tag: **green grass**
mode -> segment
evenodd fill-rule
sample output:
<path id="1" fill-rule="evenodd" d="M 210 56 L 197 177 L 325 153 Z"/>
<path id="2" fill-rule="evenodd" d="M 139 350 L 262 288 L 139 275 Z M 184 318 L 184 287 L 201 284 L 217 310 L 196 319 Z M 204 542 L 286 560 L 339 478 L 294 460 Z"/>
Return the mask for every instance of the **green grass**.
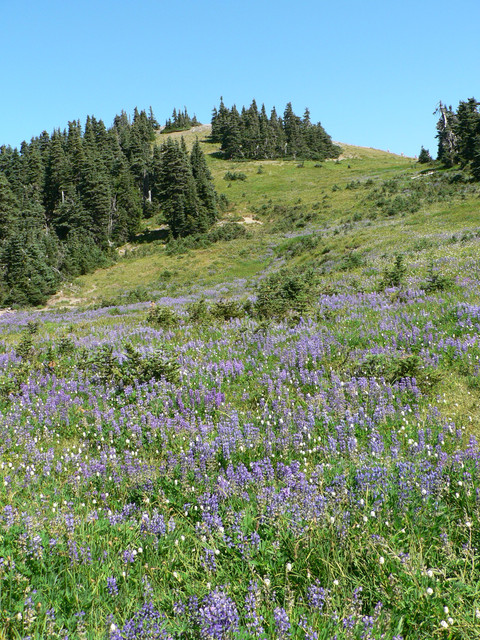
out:
<path id="1" fill-rule="evenodd" d="M 227 196 L 231 206 L 223 219 L 241 221 L 245 218 L 254 218 L 258 223 L 247 225 L 250 237 L 229 242 L 219 242 L 204 249 L 194 249 L 178 255 L 168 255 L 161 240 L 126 245 L 127 253 L 113 266 L 79 278 L 51 299 L 50 304 L 55 306 L 96 304 L 103 301 L 132 296 L 128 293 L 142 288 L 143 299 L 195 291 L 198 287 L 227 284 L 237 278 L 253 279 L 285 260 L 292 265 L 313 265 L 323 272 L 326 286 L 336 282 L 340 276 L 344 279 L 368 276 L 372 281 L 379 277 L 398 251 L 405 254 L 407 269 L 414 263 L 425 270 L 430 260 L 442 261 L 448 271 L 454 272 L 456 259 L 475 258 L 476 244 L 469 235 L 478 231 L 478 194 L 473 192 L 463 196 L 450 196 L 437 201 L 423 197 L 414 212 L 400 210 L 393 215 L 385 215 L 375 205 L 381 192 L 392 190 L 401 196 L 431 178 L 420 175 L 420 167 L 412 159 L 373 149 L 344 145 L 340 160 L 323 162 L 265 161 L 231 162 L 218 157 L 219 146 L 208 142 L 208 129 L 199 133 L 191 132 L 168 134 L 184 137 L 189 148 L 199 136 L 218 192 Z M 225 181 L 226 171 L 242 172 L 247 176 L 245 181 Z M 151 231 L 161 226 L 162 219 L 145 220 L 144 228 Z M 293 235 L 309 235 L 316 240 L 309 242 L 289 237 Z M 167 136 L 158 136 L 159 144 Z"/>

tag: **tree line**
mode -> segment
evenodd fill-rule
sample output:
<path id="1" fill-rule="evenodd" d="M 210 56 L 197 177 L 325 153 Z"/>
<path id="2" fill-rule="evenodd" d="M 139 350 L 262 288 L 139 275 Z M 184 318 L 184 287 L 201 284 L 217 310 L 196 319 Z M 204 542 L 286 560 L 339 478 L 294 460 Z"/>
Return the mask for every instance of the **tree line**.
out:
<path id="1" fill-rule="evenodd" d="M 437 125 L 438 151 L 437 160 L 447 167 L 458 165 L 462 168 L 470 171 L 476 180 L 480 180 L 480 103 L 473 97 L 465 101 L 460 101 L 456 111 L 440 102 L 436 112 L 440 116 Z"/>
<path id="2" fill-rule="evenodd" d="M 217 217 L 217 196 L 199 142 L 189 154 L 184 143 L 168 140 L 161 146 L 154 145 L 158 124 L 151 109 L 149 113 L 135 109 L 132 119 L 124 111 L 115 117 L 112 127 L 107 128 L 102 120 L 89 115 L 83 128 L 79 121 L 71 121 L 65 130 L 57 129 L 50 135 L 45 131 L 18 149 L 3 145 L 0 150 L 0 305 L 43 304 L 49 296 L 57 290 L 62 280 L 82 274 L 107 263 L 113 255 L 113 248 L 132 238 L 138 232 L 141 219 L 162 211 L 174 237 L 205 231 Z"/>
<path id="3" fill-rule="evenodd" d="M 162 133 L 166 133 L 178 131 L 183 131 L 188 130 L 193 127 L 201 124 L 197 119 L 195 113 L 192 118 L 189 116 L 186 106 L 183 111 L 179 109 L 174 108 L 171 118 L 169 118 L 166 120 L 164 128 L 162 129 Z"/>
<path id="4" fill-rule="evenodd" d="M 224 157 L 231 159 L 251 159 L 300 158 L 320 160 L 338 157 L 340 150 L 333 142 L 320 123 L 312 124 L 309 109 L 305 109 L 303 117 L 299 117 L 294 113 L 291 102 L 287 104 L 282 117 L 278 115 L 274 106 L 269 117 L 263 103 L 259 111 L 255 99 L 248 108 L 244 107 L 239 112 L 235 105 L 227 109 L 221 97 L 219 107 L 214 107 L 212 118 L 211 140 L 220 144 Z"/>

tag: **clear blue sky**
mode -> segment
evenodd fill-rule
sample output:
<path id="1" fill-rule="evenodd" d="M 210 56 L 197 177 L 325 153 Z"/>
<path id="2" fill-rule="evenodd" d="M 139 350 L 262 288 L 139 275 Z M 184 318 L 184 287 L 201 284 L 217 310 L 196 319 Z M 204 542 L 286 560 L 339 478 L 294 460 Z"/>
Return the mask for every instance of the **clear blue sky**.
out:
<path id="1" fill-rule="evenodd" d="M 151 107 L 162 123 L 175 107 L 185 106 L 203 122 L 208 122 L 221 94 L 227 106 L 249 104 L 252 98 L 281 113 L 289 100 L 300 116 L 308 105 L 313 121 L 320 121 L 334 140 L 417 155 L 422 144 L 436 154 L 434 110 L 439 100 L 456 107 L 459 101 L 474 96 L 480 100 L 480 0 L 276 0 L 114 0 L 0 0 L 1 32 L 0 46 L 2 93 L 0 112 L 0 144 L 20 145 L 21 141 L 58 127 L 64 128 L 69 120 L 80 119 L 83 124 L 88 114 L 97 116 L 110 126 L 116 113 Z"/>

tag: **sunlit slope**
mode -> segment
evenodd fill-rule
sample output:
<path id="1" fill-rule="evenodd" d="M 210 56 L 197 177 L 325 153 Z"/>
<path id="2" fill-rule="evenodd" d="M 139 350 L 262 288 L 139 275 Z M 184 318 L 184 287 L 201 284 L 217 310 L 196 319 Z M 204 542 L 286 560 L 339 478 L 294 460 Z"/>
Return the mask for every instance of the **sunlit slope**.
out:
<path id="1" fill-rule="evenodd" d="M 321 163 L 313 161 L 226 161 L 220 157 L 218 146 L 208 142 L 209 125 L 203 125 L 188 132 L 167 134 L 176 137 L 183 136 L 188 147 L 198 138 L 201 142 L 218 192 L 228 197 L 229 207 L 219 224 L 229 221 L 238 222 L 248 230 L 248 237 L 173 253 L 165 249 L 166 228 L 160 216 L 145 221 L 145 231 L 132 243 L 120 249 L 118 263 L 79 278 L 51 299 L 50 304 L 57 306 L 128 301 L 152 299 L 173 293 L 199 293 L 205 287 L 225 285 L 225 295 L 238 291 L 237 279 L 245 279 L 250 282 L 263 272 L 290 263 L 313 264 L 324 272 L 326 284 L 346 275 L 378 275 L 395 253 L 420 251 L 423 266 L 431 259 L 469 250 L 467 245 L 454 247 L 446 241 L 454 234 L 467 232 L 477 224 L 478 199 L 465 195 L 431 193 L 430 178 L 414 160 L 379 150 L 343 144 L 340 159 Z M 225 180 L 227 172 L 244 174 L 244 180 Z M 158 134 L 158 145 L 168 136 Z"/>

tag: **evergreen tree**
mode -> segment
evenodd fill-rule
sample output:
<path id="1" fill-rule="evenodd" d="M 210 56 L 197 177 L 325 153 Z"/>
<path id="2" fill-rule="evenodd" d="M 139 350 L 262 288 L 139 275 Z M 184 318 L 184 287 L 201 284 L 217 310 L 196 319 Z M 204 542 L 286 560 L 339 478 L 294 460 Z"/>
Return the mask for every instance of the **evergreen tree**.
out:
<path id="1" fill-rule="evenodd" d="M 111 191 L 108 177 L 103 168 L 94 162 L 91 158 L 87 158 L 85 165 L 84 165 L 81 178 L 80 189 L 82 204 L 88 216 L 88 225 L 85 231 L 90 232 L 99 244 L 103 247 L 107 247 L 112 234 L 113 218 Z"/>
<path id="2" fill-rule="evenodd" d="M 65 153 L 64 146 L 64 137 L 58 130 L 53 133 L 50 143 L 45 175 L 44 202 L 47 213 L 49 217 L 59 202 L 65 202 L 67 188 L 70 183 L 70 179 L 71 171 L 68 159 Z"/>
<path id="3" fill-rule="evenodd" d="M 441 101 L 435 113 L 441 113 L 437 125 L 438 150 L 437 157 L 445 166 L 452 166 L 455 162 L 457 142 L 455 132 L 456 118 L 451 107 L 447 108 Z"/>
<path id="4" fill-rule="evenodd" d="M 270 128 L 271 142 L 269 146 L 272 153 L 268 156 L 272 158 L 284 155 L 286 152 L 285 146 L 286 142 L 282 119 L 278 117 L 275 107 L 273 107 L 271 111 L 270 120 Z"/>
<path id="5" fill-rule="evenodd" d="M 216 220 L 218 216 L 216 201 L 216 194 L 212 176 L 208 167 L 198 139 L 196 139 L 191 152 L 190 159 L 193 177 L 195 181 L 196 189 L 202 211 L 202 216 L 207 222 L 210 227 Z"/>
<path id="6" fill-rule="evenodd" d="M 475 180 L 480 181 L 480 133 L 475 138 L 474 142 L 473 155 L 472 163 L 471 167 L 473 176 L 474 176 Z"/>
<path id="7" fill-rule="evenodd" d="M 17 199 L 14 194 L 7 179 L 3 173 L 0 173 L 0 242 L 8 236 L 11 231 L 18 222 L 19 216 L 19 205 Z"/>
<path id="8" fill-rule="evenodd" d="M 222 127 L 222 136 L 221 145 L 227 159 L 228 158 L 239 159 L 244 157 L 242 141 L 242 120 L 234 104 L 228 116 L 228 119 Z"/>
<path id="9" fill-rule="evenodd" d="M 80 182 L 82 170 L 85 162 L 85 153 L 80 122 L 78 121 L 73 121 L 68 123 L 67 147 L 70 163 L 70 179 L 73 185 L 78 186 Z"/>
<path id="10" fill-rule="evenodd" d="M 24 186 L 28 188 L 28 196 L 38 202 L 42 201 L 42 193 L 45 180 L 45 167 L 41 151 L 40 145 L 38 140 L 32 139 L 30 144 L 23 143 L 21 151 L 22 159 L 22 173 Z"/>
<path id="11" fill-rule="evenodd" d="M 248 109 L 243 107 L 240 115 L 234 105 L 229 112 L 221 100 L 219 111 L 214 110 L 212 122 L 212 140 L 220 142 L 225 157 L 234 159 L 251 158 L 300 157 L 304 158 L 321 159 L 337 157 L 341 150 L 333 142 L 320 123 L 311 124 L 309 109 L 305 110 L 303 119 L 294 114 L 291 102 L 286 105 L 283 120 L 279 118 L 273 107 L 269 121 L 263 104 L 259 113 L 254 99 Z"/>
<path id="12" fill-rule="evenodd" d="M 169 138 L 162 147 L 162 159 L 157 178 L 156 189 L 163 213 L 173 235 L 178 236 L 184 236 L 205 231 L 208 227 L 208 222 L 204 215 L 196 190 L 195 181 L 189 159 L 179 143 Z"/>
<path id="13" fill-rule="evenodd" d="M 4 278 L 9 290 L 4 303 L 10 305 L 24 306 L 29 304 L 36 305 L 45 303 L 48 297 L 55 291 L 56 283 L 56 273 L 48 263 L 48 257 L 41 239 L 25 231 L 12 234 L 6 242 L 1 255 L 2 263 L 6 265 Z"/>
<path id="14" fill-rule="evenodd" d="M 480 114 L 478 110 L 479 103 L 473 97 L 466 101 L 461 101 L 457 109 L 454 130 L 457 141 L 455 158 L 463 167 L 473 160 L 475 151 L 475 139 L 480 133 Z"/>
<path id="15" fill-rule="evenodd" d="M 229 111 L 226 107 L 223 101 L 223 98 L 221 97 L 218 111 L 214 109 L 212 120 L 211 137 L 212 142 L 221 142 L 223 145 L 223 139 L 225 134 L 225 130 L 228 126 L 229 118 Z"/>
<path id="16" fill-rule="evenodd" d="M 149 112 L 148 119 L 149 125 L 152 130 L 156 131 L 161 128 L 160 127 L 160 126 L 154 115 L 151 105 L 149 108 Z"/>
<path id="17" fill-rule="evenodd" d="M 109 259 L 111 245 L 123 243 L 137 233 L 142 214 L 147 216 L 152 210 L 152 200 L 163 209 L 175 236 L 205 231 L 216 218 L 216 198 L 212 180 L 199 144 L 188 154 L 183 139 L 181 144 L 168 142 L 164 148 L 153 150 L 152 145 L 158 125 L 151 108 L 149 113 L 135 109 L 132 122 L 123 111 L 108 130 L 103 121 L 88 115 L 83 132 L 79 121 L 69 121 L 67 130 L 56 129 L 50 137 L 45 131 L 29 143 L 23 142 L 20 151 L 8 146 L 0 146 L 0 258 L 3 268 L 0 284 L 0 304 L 42 304 L 55 289 L 61 275 L 72 276 L 87 272 Z M 175 122 L 181 126 L 191 126 L 199 121 L 189 116 L 186 109 L 175 111 Z"/>
<path id="18" fill-rule="evenodd" d="M 283 118 L 283 127 L 285 134 L 287 155 L 293 156 L 295 158 L 302 148 L 301 135 L 301 119 L 294 114 L 291 102 L 286 105 Z"/>
<path id="19" fill-rule="evenodd" d="M 248 110 L 243 111 L 242 118 L 242 127 L 243 133 L 242 150 L 246 157 L 251 158 L 258 158 L 261 154 L 261 149 L 260 124 L 259 115 L 257 105 L 255 100 L 253 100 Z"/>
<path id="20" fill-rule="evenodd" d="M 432 159 L 430 155 L 429 150 L 425 149 L 422 145 L 418 158 L 417 162 L 421 164 L 424 164 L 432 162 Z"/>
<path id="21" fill-rule="evenodd" d="M 115 178 L 113 188 L 112 205 L 111 239 L 117 244 L 122 243 L 133 237 L 138 231 L 143 209 L 142 198 L 139 191 L 136 187 L 133 177 L 125 164 L 121 165 Z"/>

